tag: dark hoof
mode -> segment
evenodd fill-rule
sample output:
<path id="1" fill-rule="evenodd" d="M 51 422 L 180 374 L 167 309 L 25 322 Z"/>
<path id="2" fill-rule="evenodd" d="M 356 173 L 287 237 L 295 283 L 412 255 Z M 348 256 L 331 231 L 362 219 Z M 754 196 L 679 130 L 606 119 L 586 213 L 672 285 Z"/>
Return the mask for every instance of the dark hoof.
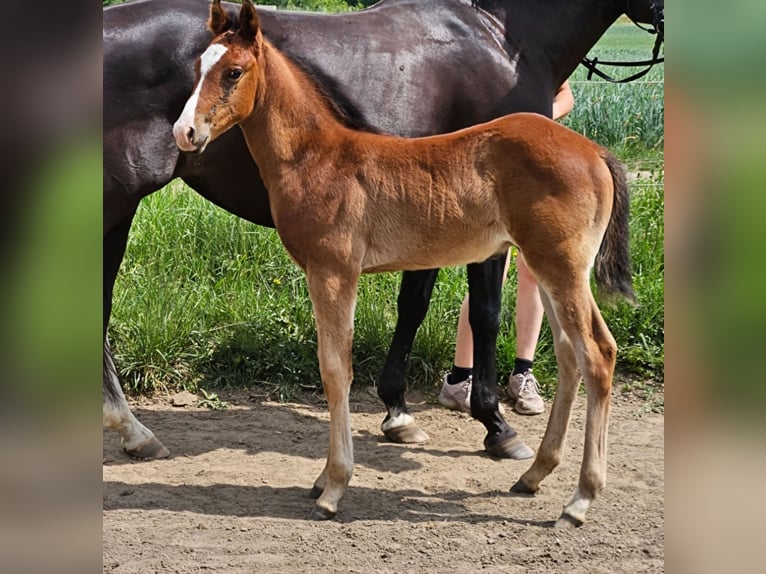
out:
<path id="1" fill-rule="evenodd" d="M 511 487 L 510 492 L 518 494 L 522 494 L 533 495 L 536 493 L 536 489 L 533 489 L 520 480 Z"/>
<path id="2" fill-rule="evenodd" d="M 127 454 L 131 457 L 144 460 L 149 459 L 160 459 L 169 457 L 170 454 L 167 448 L 155 438 L 153 438 L 147 443 L 135 449 L 126 450 Z"/>
<path id="3" fill-rule="evenodd" d="M 317 505 L 315 505 L 309 515 L 309 519 L 319 521 L 324 521 L 334 519 L 337 513 L 328 510 Z"/>
<path id="4" fill-rule="evenodd" d="M 562 513 L 561 515 L 554 525 L 554 528 L 558 529 L 573 528 L 582 526 L 584 522 L 565 513 Z"/>
<path id="5" fill-rule="evenodd" d="M 314 499 L 318 499 L 321 495 L 323 491 L 323 489 L 315 485 L 316 486 L 313 486 L 309 493 L 309 498 Z"/>
<path id="6" fill-rule="evenodd" d="M 485 440 L 485 447 L 488 454 L 493 457 L 520 460 L 530 458 L 534 456 L 534 452 L 522 441 L 515 432 L 513 436 L 506 438 L 499 438 L 499 440 Z"/>
<path id="7" fill-rule="evenodd" d="M 402 444 L 421 444 L 427 442 L 430 438 L 416 423 L 410 423 L 406 425 L 389 429 L 383 431 L 386 438 L 392 442 Z"/>

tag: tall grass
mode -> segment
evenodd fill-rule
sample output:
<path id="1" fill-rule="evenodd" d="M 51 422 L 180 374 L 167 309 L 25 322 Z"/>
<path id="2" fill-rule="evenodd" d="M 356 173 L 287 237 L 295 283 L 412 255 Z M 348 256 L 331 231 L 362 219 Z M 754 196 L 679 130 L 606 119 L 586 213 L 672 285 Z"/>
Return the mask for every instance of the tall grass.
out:
<path id="1" fill-rule="evenodd" d="M 257 227 L 215 207 L 177 181 L 143 201 L 136 216 L 123 266 L 115 287 L 111 329 L 112 346 L 126 389 L 138 393 L 183 387 L 189 389 L 225 385 L 259 385 L 284 400 L 301 389 L 320 391 L 315 332 L 310 302 L 302 272 L 289 260 L 274 230 Z M 577 104 L 565 123 L 614 150 L 641 177 L 632 181 L 631 245 L 639 307 L 620 306 L 602 310 L 619 346 L 618 367 L 640 377 L 661 380 L 664 360 L 663 166 L 662 83 L 613 86 L 600 82 L 582 83 L 579 70 L 572 81 Z M 465 268 L 442 269 L 426 319 L 418 333 L 410 358 L 408 381 L 410 385 L 437 386 L 441 373 L 451 365 L 459 307 L 466 290 Z M 354 347 L 355 384 L 372 384 L 381 370 L 396 321 L 396 303 L 400 274 L 365 275 L 360 284 Z M 515 295 L 514 267 L 504 293 L 498 349 L 498 375 L 506 377 L 513 364 L 515 341 L 513 314 Z M 545 325 L 538 348 L 535 370 L 549 396 L 555 386 L 555 361 L 550 333 Z M 607 51 L 597 51 L 602 59 L 618 59 Z M 661 67 L 651 73 L 655 80 L 661 82 Z M 632 58 L 646 57 L 641 49 Z M 635 35 L 626 28 L 618 34 Z"/>
<path id="2" fill-rule="evenodd" d="M 589 71 L 580 65 L 569 79 L 575 100 L 574 110 L 561 122 L 634 163 L 649 164 L 655 168 L 662 163 L 662 155 L 664 148 L 664 65 L 655 65 L 650 72 L 639 80 L 624 84 L 611 84 L 597 78 L 591 81 L 586 80 Z M 605 35 L 589 53 L 590 58 L 598 57 L 601 61 L 632 62 L 649 60 L 655 38 L 631 23 L 621 22 L 612 26 Z M 600 69 L 618 79 L 628 77 L 645 67 L 604 67 Z"/>

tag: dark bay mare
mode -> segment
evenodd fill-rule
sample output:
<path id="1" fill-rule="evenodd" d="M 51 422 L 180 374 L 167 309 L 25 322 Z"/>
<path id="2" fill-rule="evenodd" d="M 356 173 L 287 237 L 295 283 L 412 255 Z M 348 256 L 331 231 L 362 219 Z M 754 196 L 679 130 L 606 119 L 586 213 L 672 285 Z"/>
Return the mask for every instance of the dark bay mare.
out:
<path id="1" fill-rule="evenodd" d="M 173 129 L 176 144 L 184 151 L 201 153 L 230 128 L 240 127 L 269 195 L 276 230 L 290 257 L 305 272 L 316 324 L 321 379 L 330 414 L 329 448 L 325 466 L 311 489 L 317 500 L 311 516 L 320 520 L 334 517 L 352 474 L 354 462 L 349 397 L 352 380 L 352 347 L 358 282 L 362 273 L 423 269 L 480 263 L 517 245 L 536 279 L 553 335 L 560 380 L 549 423 L 534 463 L 511 490 L 531 494 L 558 464 L 581 375 L 588 394 L 585 442 L 578 486 L 556 524 L 561 527 L 583 524 L 588 507 L 606 482 L 608 412 L 617 347 L 590 290 L 591 269 L 601 291 L 634 300 L 629 251 L 629 194 L 624 169 L 609 151 L 538 113 L 516 113 L 446 134 L 411 139 L 350 128 L 330 97 L 298 64 L 263 38 L 257 11 L 250 0 L 244 0 L 238 19 L 233 19 L 213 0 L 208 25 L 216 38 L 197 60 L 197 82 Z M 471 411 L 487 428 L 486 450 L 524 459 L 532 453 L 499 414 L 496 396 L 483 401 L 472 400 Z M 486 282 L 492 305 L 501 300 L 501 276 Z"/>
<path id="2" fill-rule="evenodd" d="M 312 73 L 347 116 L 349 123 L 410 137 L 449 132 L 512 112 L 527 111 L 550 115 L 553 94 L 607 29 L 624 12 L 639 22 L 650 23 L 663 3 L 646 0 L 477 0 L 384 0 L 365 11 L 335 15 L 261 11 L 261 27 L 266 38 Z M 140 200 L 177 177 L 214 203 L 257 224 L 273 226 L 268 197 L 239 130 L 229 130 L 201 155 L 178 152 L 171 129 L 194 85 L 194 62 L 213 38 L 204 25 L 208 12 L 208 0 L 144 0 L 106 8 L 104 17 L 104 426 L 120 432 L 126 452 L 139 458 L 168 456 L 168 450 L 131 414 L 122 392 L 106 338 L 113 287 L 124 253 L 131 223 Z M 401 442 L 421 442 L 427 438 L 406 408 L 404 368 L 416 332 L 425 315 L 438 270 L 404 272 L 398 303 L 399 317 L 389 354 L 377 387 L 388 412 L 381 428 L 389 439 Z M 475 339 L 475 370 L 472 402 L 496 405 L 495 347 L 500 306 L 491 291 L 504 266 L 496 257 L 482 264 L 469 265 L 470 317 Z M 496 411 L 483 423 L 489 428 L 506 423 Z M 500 447 L 492 454 L 509 457 Z M 226 6 L 233 16 L 238 5 Z"/>

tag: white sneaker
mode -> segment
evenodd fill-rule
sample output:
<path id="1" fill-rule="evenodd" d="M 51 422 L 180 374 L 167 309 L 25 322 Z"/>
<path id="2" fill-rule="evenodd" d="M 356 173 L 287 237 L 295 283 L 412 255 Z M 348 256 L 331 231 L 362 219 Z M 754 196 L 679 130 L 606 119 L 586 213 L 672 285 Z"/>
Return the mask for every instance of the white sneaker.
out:
<path id="1" fill-rule="evenodd" d="M 452 410 L 459 410 L 470 414 L 471 410 L 470 400 L 471 400 L 472 377 L 470 376 L 465 380 L 461 382 L 449 385 L 448 380 L 450 373 L 444 375 L 443 385 L 438 398 L 439 403 Z"/>
<path id="2" fill-rule="evenodd" d="M 543 413 L 545 409 L 543 400 L 539 393 L 539 384 L 529 368 L 525 372 L 510 376 L 507 392 L 510 399 L 515 402 L 515 409 L 519 414 L 528 415 L 534 415 Z"/>
<path id="3" fill-rule="evenodd" d="M 449 372 L 444 377 L 442 388 L 438 397 L 438 401 L 444 406 L 452 410 L 459 410 L 471 414 L 471 401 L 472 375 L 466 380 L 456 384 L 448 384 Z M 505 415 L 505 410 L 502 403 L 498 401 L 498 408 L 501 415 Z"/>

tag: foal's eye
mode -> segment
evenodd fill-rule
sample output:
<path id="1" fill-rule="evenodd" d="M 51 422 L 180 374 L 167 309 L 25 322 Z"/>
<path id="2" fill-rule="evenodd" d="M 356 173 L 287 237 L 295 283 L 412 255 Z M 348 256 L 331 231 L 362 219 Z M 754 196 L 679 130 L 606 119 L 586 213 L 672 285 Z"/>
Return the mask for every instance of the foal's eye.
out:
<path id="1" fill-rule="evenodd" d="M 236 81 L 240 78 L 242 74 L 242 70 L 240 69 L 233 69 L 228 72 L 227 77 L 229 80 Z"/>

